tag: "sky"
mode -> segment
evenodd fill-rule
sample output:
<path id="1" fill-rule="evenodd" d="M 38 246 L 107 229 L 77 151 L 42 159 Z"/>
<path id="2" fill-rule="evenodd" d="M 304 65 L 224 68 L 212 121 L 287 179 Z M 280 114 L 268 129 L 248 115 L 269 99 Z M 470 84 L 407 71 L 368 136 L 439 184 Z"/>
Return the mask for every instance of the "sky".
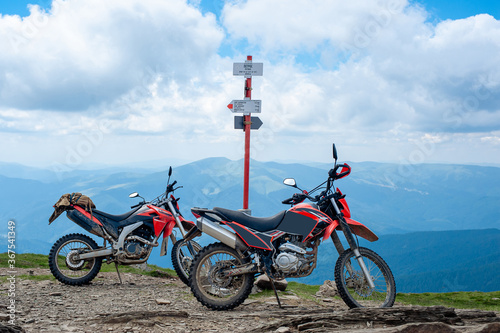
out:
<path id="1" fill-rule="evenodd" d="M 341 160 L 407 163 L 500 164 L 500 1 L 316 0 L 238 0 L 218 1 L 196 0 L 79 0 L 31 1 L 0 1 L 0 162 L 12 162 L 67 171 L 93 165 L 141 164 L 160 160 L 193 161 L 208 157 L 220 156 L 235 160 L 243 158 L 244 132 L 234 129 L 233 115 L 226 106 L 234 99 L 243 99 L 244 78 L 232 75 L 232 63 L 245 61 L 247 55 L 253 55 L 253 62 L 263 62 L 263 76 L 253 77 L 252 99 L 262 100 L 261 128 L 251 132 L 251 157 L 263 161 L 331 161 L 331 144 L 335 141 Z"/>

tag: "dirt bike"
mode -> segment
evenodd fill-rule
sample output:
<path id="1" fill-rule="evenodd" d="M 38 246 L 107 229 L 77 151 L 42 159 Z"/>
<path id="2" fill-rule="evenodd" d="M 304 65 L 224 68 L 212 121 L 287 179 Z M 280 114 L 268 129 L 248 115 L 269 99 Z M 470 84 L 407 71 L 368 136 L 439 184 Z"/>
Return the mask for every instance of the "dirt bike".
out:
<path id="1" fill-rule="evenodd" d="M 370 241 L 375 241 L 379 238 L 366 226 L 352 219 L 345 197 L 339 190 L 333 187 L 334 181 L 350 175 L 351 169 L 348 164 L 337 164 L 337 151 L 333 144 L 334 167 L 329 171 L 327 180 L 309 192 L 299 189 L 293 178 L 284 179 L 284 184 L 301 190 L 282 203 L 293 205 L 289 209 L 267 218 L 253 217 L 242 212 L 215 207 L 211 210 L 202 208 L 193 208 L 192 212 L 197 218 L 197 229 L 221 241 L 208 246 L 199 251 L 192 264 L 190 275 L 190 287 L 196 298 L 205 306 L 214 310 L 225 310 L 234 308 L 241 304 L 250 294 L 256 274 L 266 274 L 270 280 L 280 307 L 282 307 L 274 285 L 275 280 L 309 276 L 316 267 L 319 244 L 331 237 L 339 255 L 334 271 L 335 282 L 341 298 L 350 308 L 361 307 L 391 307 L 395 302 L 396 288 L 394 278 L 390 269 L 384 260 L 372 250 L 359 246 L 355 234 Z M 342 231 L 350 248 L 345 249 L 336 231 Z M 312 198 L 311 193 L 321 189 L 320 194 Z M 302 203 L 306 199 L 312 203 Z"/>
<path id="2" fill-rule="evenodd" d="M 169 185 L 172 170 L 171 166 L 169 170 L 166 191 L 148 203 L 137 192 L 129 194 L 130 198 L 141 197 L 143 201 L 132 206 L 132 211 L 119 215 L 113 215 L 94 209 L 89 211 L 76 204 L 69 205 L 65 210 L 69 219 L 93 235 L 103 238 L 104 242 L 101 247 L 89 236 L 77 233 L 69 234 L 64 236 L 55 242 L 49 253 L 49 267 L 55 278 L 61 282 L 70 285 L 80 285 L 88 283 L 93 280 L 100 270 L 103 260 L 108 264 L 114 263 L 121 283 L 118 265 L 129 265 L 146 263 L 154 247 L 159 247 L 158 239 L 163 235 L 160 256 L 167 254 L 168 236 L 174 243 L 171 254 L 173 266 L 180 279 L 187 285 L 190 265 L 195 254 L 200 250 L 201 246 L 194 241 L 177 240 L 172 231 L 174 227 L 178 228 L 182 236 L 186 236 L 186 230 L 194 229 L 194 222 L 184 219 L 179 210 L 178 199 L 173 196 L 173 192 L 181 187 L 174 188 L 176 181 Z"/>

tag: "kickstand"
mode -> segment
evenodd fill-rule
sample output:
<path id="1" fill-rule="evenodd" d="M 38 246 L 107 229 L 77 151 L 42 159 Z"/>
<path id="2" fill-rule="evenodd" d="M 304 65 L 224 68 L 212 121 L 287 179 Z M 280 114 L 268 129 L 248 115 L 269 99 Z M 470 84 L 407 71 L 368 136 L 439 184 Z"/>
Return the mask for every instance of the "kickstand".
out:
<path id="1" fill-rule="evenodd" d="M 283 308 L 281 305 L 281 304 L 276 288 L 272 278 L 266 273 L 266 274 L 268 277 L 272 287 L 274 291 L 277 302 L 280 309 L 284 309 Z"/>
<path id="2" fill-rule="evenodd" d="M 123 284 L 122 281 L 118 268 L 118 264 L 119 263 L 115 262 L 115 266 L 120 282 L 120 284 Z"/>

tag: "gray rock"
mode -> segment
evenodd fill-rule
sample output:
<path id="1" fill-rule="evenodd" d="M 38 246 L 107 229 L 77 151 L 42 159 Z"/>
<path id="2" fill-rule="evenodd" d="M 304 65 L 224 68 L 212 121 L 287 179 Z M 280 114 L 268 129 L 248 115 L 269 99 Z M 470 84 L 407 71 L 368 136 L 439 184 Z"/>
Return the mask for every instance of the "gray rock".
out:
<path id="1" fill-rule="evenodd" d="M 284 326 L 283 326 L 281 327 L 280 327 L 273 332 L 276 333 L 289 333 L 293 331 L 288 327 Z"/>
<path id="2" fill-rule="evenodd" d="M 7 324 L 4 324 L 0 323 L 0 332 L 3 333 L 23 333 L 27 332 L 21 327 L 16 325 Z"/>
<path id="3" fill-rule="evenodd" d="M 316 297 L 321 298 L 329 298 L 337 296 L 338 294 L 337 288 L 334 281 L 328 280 L 326 280 L 315 295 Z"/>

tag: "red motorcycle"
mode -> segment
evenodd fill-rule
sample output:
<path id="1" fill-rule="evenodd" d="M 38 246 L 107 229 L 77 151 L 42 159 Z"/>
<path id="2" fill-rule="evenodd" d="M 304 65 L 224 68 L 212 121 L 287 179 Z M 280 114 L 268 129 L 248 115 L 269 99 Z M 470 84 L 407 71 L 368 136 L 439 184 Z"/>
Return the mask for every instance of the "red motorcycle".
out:
<path id="1" fill-rule="evenodd" d="M 168 237 L 173 241 L 172 257 L 173 267 L 182 281 L 187 284 L 190 265 L 194 256 L 202 247 L 195 242 L 182 239 L 177 241 L 172 232 L 174 227 L 178 228 L 182 236 L 187 236 L 187 231 L 194 229 L 194 223 L 183 218 L 179 210 L 178 201 L 171 193 L 182 187 L 173 188 L 178 181 L 169 184 L 172 168 L 170 167 L 169 171 L 166 192 L 149 202 L 143 201 L 131 207 L 132 211 L 119 215 L 112 215 L 96 209 L 88 210 L 76 204 L 71 203 L 64 208 L 69 219 L 93 235 L 103 238 L 104 242 L 102 246 L 98 246 L 94 240 L 88 236 L 77 233 L 65 235 L 54 243 L 49 254 L 49 267 L 55 278 L 61 282 L 70 285 L 80 285 L 88 283 L 98 274 L 104 259 L 107 264 L 115 263 L 116 269 L 119 276 L 118 265 L 128 265 L 146 263 L 154 247 L 158 247 L 158 240 L 163 235 L 161 250 L 161 257 L 167 253 Z M 141 197 L 135 192 L 129 195 L 130 198 Z M 49 224 L 58 216 L 56 215 Z"/>
<path id="2" fill-rule="evenodd" d="M 333 187 L 334 181 L 350 175 L 351 169 L 347 164 L 337 164 L 337 152 L 333 144 L 334 168 L 328 172 L 328 179 L 308 193 L 302 190 L 283 202 L 285 204 L 292 204 L 292 208 L 267 218 L 256 218 L 241 212 L 216 207 L 211 210 L 199 208 L 191 209 L 197 218 L 197 229 L 221 241 L 208 246 L 199 251 L 191 265 L 190 280 L 191 290 L 199 301 L 207 307 L 216 310 L 225 310 L 234 308 L 242 303 L 250 294 L 256 274 L 266 274 L 274 285 L 273 280 L 304 277 L 310 275 L 316 266 L 318 249 L 321 242 L 331 238 L 339 254 L 334 271 L 335 282 L 340 296 L 349 307 L 390 307 L 394 304 L 396 292 L 395 282 L 391 270 L 382 258 L 372 250 L 359 246 L 355 234 L 370 241 L 375 241 L 379 238 L 366 226 L 352 219 L 345 197 L 339 190 Z M 350 248 L 345 249 L 336 231 L 342 231 Z M 299 189 L 293 178 L 284 179 L 284 184 Z M 311 193 L 323 188 L 319 195 L 312 197 Z M 275 295 L 281 308 L 281 304 L 275 288 Z M 307 198 L 313 203 L 301 203 Z"/>

